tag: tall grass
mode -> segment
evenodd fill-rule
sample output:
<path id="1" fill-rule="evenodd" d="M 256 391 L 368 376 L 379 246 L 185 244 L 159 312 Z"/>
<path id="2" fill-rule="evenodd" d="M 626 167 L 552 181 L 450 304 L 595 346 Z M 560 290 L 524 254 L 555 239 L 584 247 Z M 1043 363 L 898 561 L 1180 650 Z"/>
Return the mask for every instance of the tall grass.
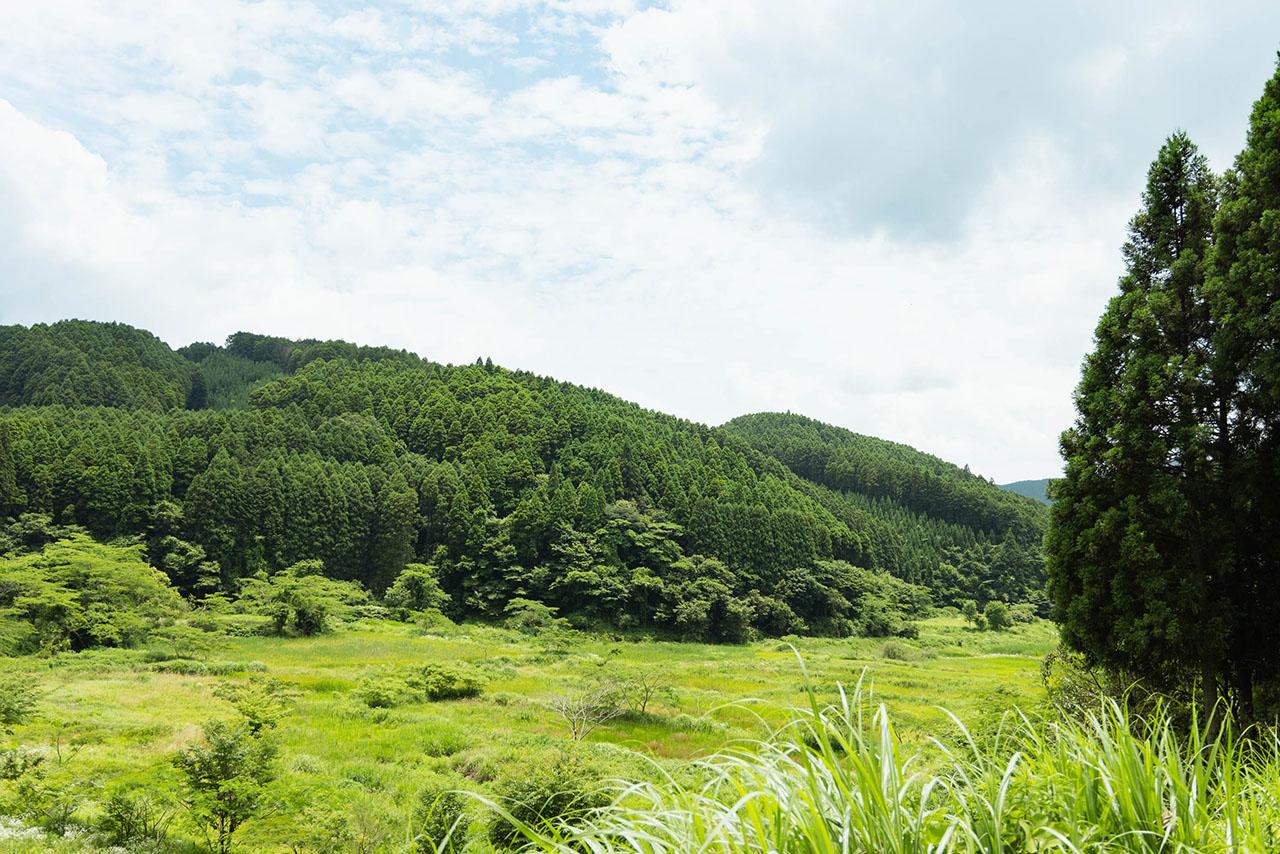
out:
<path id="1" fill-rule="evenodd" d="M 1144 720 L 1132 718 L 1122 705 L 1108 701 L 1079 720 L 1057 720 L 1010 713 L 995 733 L 977 739 L 956 719 L 956 735 L 927 753 L 903 751 L 886 708 L 870 704 L 870 695 L 859 686 L 829 706 L 815 700 L 762 741 L 719 753 L 698 764 L 695 785 L 674 779 L 621 786 L 611 805 L 571 824 L 519 828 L 531 849 L 552 852 L 631 852 L 685 854 L 692 852 L 901 852 L 1268 852 L 1280 850 L 1280 746 L 1274 736 L 1242 738 L 1225 726 L 1210 737 L 1203 730 L 1182 734 L 1161 710 Z"/>

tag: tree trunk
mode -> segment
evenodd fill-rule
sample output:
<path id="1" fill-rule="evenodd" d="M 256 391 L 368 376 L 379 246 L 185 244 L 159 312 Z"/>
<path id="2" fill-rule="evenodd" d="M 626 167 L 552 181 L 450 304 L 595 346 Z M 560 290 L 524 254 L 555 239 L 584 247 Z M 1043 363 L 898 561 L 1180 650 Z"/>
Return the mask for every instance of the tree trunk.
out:
<path id="1" fill-rule="evenodd" d="M 1251 724 L 1254 720 L 1253 678 L 1252 668 L 1247 663 L 1239 663 L 1234 667 L 1233 678 L 1233 699 L 1237 714 L 1238 721 L 1243 727 Z"/>
<path id="2" fill-rule="evenodd" d="M 1201 680 L 1202 724 L 1204 728 L 1206 741 L 1211 741 L 1216 737 L 1221 726 L 1223 713 L 1219 702 L 1220 698 L 1218 678 L 1219 670 L 1217 661 L 1209 658 L 1202 660 Z"/>

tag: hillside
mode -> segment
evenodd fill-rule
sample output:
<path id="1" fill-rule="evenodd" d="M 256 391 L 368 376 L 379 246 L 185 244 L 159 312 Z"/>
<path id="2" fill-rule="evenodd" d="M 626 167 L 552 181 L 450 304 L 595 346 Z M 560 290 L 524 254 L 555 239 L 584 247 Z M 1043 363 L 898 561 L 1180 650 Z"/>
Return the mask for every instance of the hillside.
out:
<path id="1" fill-rule="evenodd" d="M 876 527 L 888 529 L 896 554 L 879 556 L 880 562 L 891 563 L 903 578 L 930 587 L 941 600 L 955 605 L 964 598 L 1031 600 L 1043 606 L 1043 564 L 1038 550 L 1047 518 L 1042 505 L 1003 491 L 982 477 L 908 446 L 864 435 L 791 413 L 762 413 L 734 418 L 722 428 L 779 461 L 816 488 L 812 493 L 841 519 L 864 513 L 875 519 Z"/>
<path id="2" fill-rule="evenodd" d="M 150 333 L 123 324 L 64 321 L 47 325 L 0 327 L 0 406 L 60 404 L 117 406 L 132 409 L 172 410 L 186 405 L 192 380 L 191 364 Z"/>
<path id="3" fill-rule="evenodd" d="M 189 595 L 236 588 L 240 578 L 310 559 L 323 560 L 325 573 L 383 591 L 410 561 L 430 564 L 446 591 L 453 616 L 500 616 L 510 600 L 525 597 L 546 602 L 583 623 L 666 630 L 683 637 L 733 641 L 749 632 L 880 633 L 897 631 L 930 597 L 949 603 L 965 598 L 1034 599 L 1039 589 L 1037 543 L 1043 516 L 1032 504 L 904 446 L 812 426 L 794 436 L 753 415 L 717 430 L 644 409 L 600 391 L 491 365 L 439 365 L 403 351 L 237 333 L 223 346 L 195 344 L 174 352 L 151 335 L 116 324 L 70 323 L 6 329 L 0 352 L 30 351 L 34 339 L 52 365 L 79 365 L 110 379 L 135 375 L 153 395 L 121 396 L 121 382 L 75 383 L 66 372 L 18 370 L 23 359 L 0 360 L 8 404 L 29 404 L 0 414 L 0 516 L 39 512 L 104 537 L 142 536 L 150 559 Z M 103 339 L 131 342 L 136 346 L 102 347 Z"/>
<path id="4" fill-rule="evenodd" d="M 1005 484 L 999 484 L 1000 488 L 1014 493 L 1032 498 L 1047 504 L 1051 503 L 1047 493 L 1051 478 L 1032 480 L 1023 480 Z"/>

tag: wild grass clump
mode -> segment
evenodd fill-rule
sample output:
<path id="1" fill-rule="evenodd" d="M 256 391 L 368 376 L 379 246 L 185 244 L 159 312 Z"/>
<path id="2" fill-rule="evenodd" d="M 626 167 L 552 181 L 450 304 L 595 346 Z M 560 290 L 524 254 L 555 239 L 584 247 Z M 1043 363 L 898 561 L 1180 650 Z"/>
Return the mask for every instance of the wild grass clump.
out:
<path id="1" fill-rule="evenodd" d="M 1134 718 L 1120 703 L 1104 702 L 1079 719 L 1049 719 L 1009 713 L 989 738 L 977 739 L 957 720 L 951 747 L 935 739 L 929 755 L 904 751 L 885 706 L 873 706 L 861 686 L 824 707 L 810 693 L 810 704 L 764 740 L 721 752 L 699 763 L 693 784 L 675 779 L 621 785 L 609 804 L 548 826 L 513 820 L 510 828 L 536 850 L 563 852 L 787 852 L 1019 852 L 1023 851 L 1210 852 L 1280 850 L 1280 745 L 1274 736 L 1242 738 L 1226 726 L 1209 736 L 1203 727 L 1186 735 L 1160 708 L 1144 719 Z"/>

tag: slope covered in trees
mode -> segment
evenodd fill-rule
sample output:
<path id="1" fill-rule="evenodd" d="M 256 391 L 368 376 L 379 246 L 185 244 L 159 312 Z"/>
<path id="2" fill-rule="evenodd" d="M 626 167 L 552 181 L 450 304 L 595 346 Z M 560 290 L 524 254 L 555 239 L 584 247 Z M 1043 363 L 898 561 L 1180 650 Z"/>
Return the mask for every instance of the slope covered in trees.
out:
<path id="1" fill-rule="evenodd" d="M 902 448 L 875 460 L 904 478 L 889 491 L 804 479 L 784 447 L 758 446 L 742 429 L 712 429 L 647 410 L 599 391 L 482 363 L 455 367 L 431 363 L 404 351 L 236 333 L 224 347 L 197 343 L 169 355 L 189 376 L 185 408 L 72 396 L 44 395 L 47 406 L 14 408 L 0 413 L 0 517 L 36 512 L 104 537 L 142 536 L 151 561 L 188 595 L 235 589 L 248 577 L 317 558 L 329 575 L 384 591 L 410 561 L 430 565 L 454 615 L 500 616 L 512 599 L 535 599 L 587 622 L 670 630 L 687 637 L 732 640 L 749 634 L 893 632 L 928 603 L 930 586 L 939 601 L 1034 598 L 1038 516 L 1020 514 L 985 495 L 967 499 L 944 463 L 934 460 L 926 471 L 952 492 L 904 494 L 915 452 Z M 989 485 L 968 475 L 975 494 Z"/>
<path id="2" fill-rule="evenodd" d="M 910 581 L 930 587 L 940 602 L 957 605 L 966 599 L 1028 601 L 1045 608 L 1043 566 L 1039 546 L 1046 518 L 1040 503 L 999 489 L 990 481 L 905 445 L 870 437 L 791 413 L 762 413 L 738 417 L 722 428 L 779 461 L 811 485 L 810 493 L 840 519 L 868 533 L 873 559 Z"/>
<path id="3" fill-rule="evenodd" d="M 0 406 L 63 404 L 70 406 L 93 405 L 168 410 L 185 406 L 193 372 L 189 363 L 152 334 L 123 324 L 69 320 L 46 325 L 0 327 Z"/>

